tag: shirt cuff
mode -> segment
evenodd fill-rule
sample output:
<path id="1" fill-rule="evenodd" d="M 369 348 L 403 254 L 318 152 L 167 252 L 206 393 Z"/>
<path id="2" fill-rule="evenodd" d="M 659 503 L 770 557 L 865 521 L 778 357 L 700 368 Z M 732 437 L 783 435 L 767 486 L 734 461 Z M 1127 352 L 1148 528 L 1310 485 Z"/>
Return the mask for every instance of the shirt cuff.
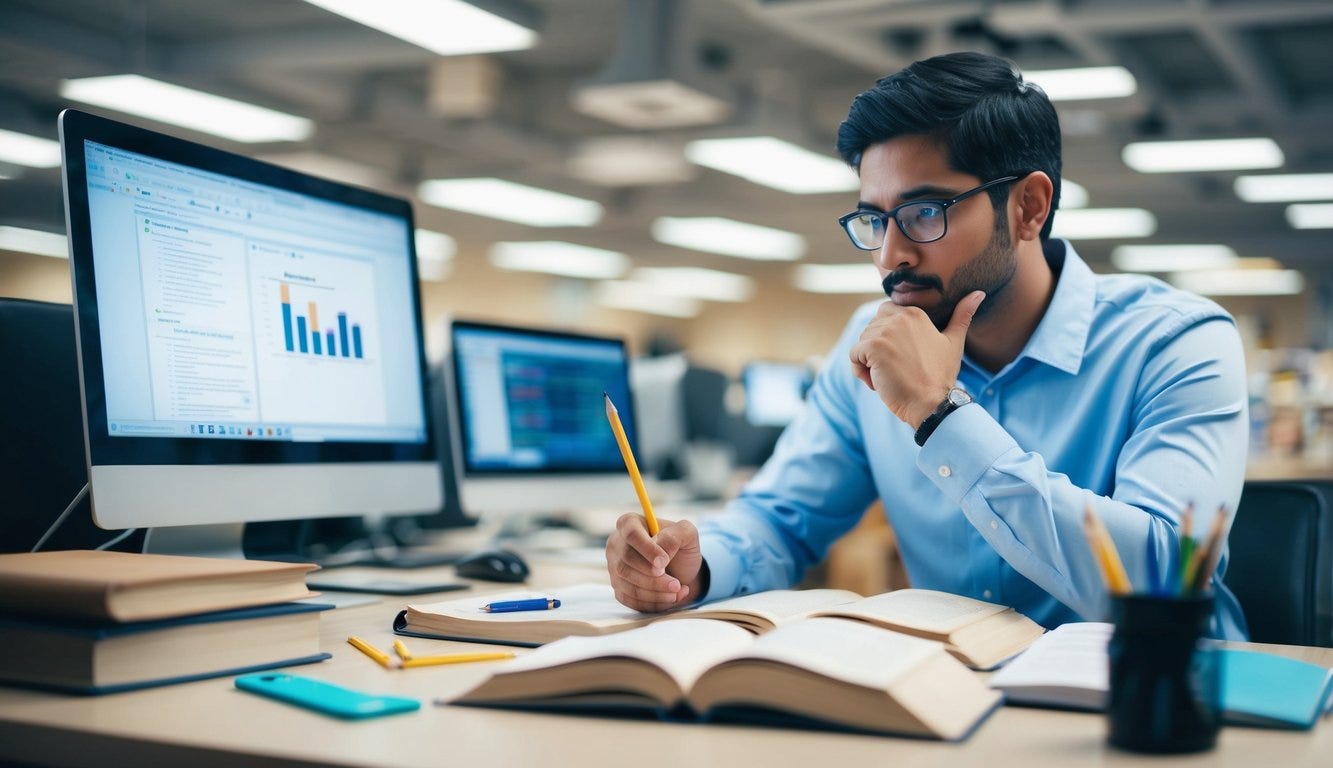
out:
<path id="1" fill-rule="evenodd" d="M 710 571 L 710 584 L 705 594 L 697 596 L 699 602 L 731 596 L 738 592 L 741 573 L 739 558 L 727 548 L 719 536 L 701 536 L 700 547 L 701 553 Z"/>
<path id="2" fill-rule="evenodd" d="M 970 403 L 952 412 L 941 422 L 917 456 L 917 466 L 948 498 L 961 505 L 963 498 L 1000 456 L 1019 446 L 980 404 Z"/>

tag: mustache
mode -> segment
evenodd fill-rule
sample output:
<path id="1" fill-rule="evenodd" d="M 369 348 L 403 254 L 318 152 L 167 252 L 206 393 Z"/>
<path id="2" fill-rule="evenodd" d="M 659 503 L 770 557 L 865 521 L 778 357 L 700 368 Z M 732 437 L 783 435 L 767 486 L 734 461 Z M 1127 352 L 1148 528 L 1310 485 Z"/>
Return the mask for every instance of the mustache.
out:
<path id="1" fill-rule="evenodd" d="M 937 276 L 916 273 L 910 270 L 903 270 L 896 270 L 887 275 L 882 282 L 882 287 L 886 295 L 891 295 L 895 287 L 903 283 L 909 283 L 913 285 L 943 291 L 943 283 Z"/>

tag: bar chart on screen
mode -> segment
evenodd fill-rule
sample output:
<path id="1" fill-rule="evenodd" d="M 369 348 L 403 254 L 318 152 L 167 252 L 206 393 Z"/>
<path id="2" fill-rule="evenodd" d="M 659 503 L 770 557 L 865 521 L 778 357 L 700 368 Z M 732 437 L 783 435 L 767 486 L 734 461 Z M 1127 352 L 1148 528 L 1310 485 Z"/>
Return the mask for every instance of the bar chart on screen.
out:
<path id="1" fill-rule="evenodd" d="M 264 396 L 262 406 L 267 415 L 295 424 L 350 423 L 380 424 L 385 419 L 379 394 L 384 389 L 374 268 L 371 261 L 351 248 L 345 255 L 291 245 L 251 241 L 249 245 L 252 313 L 254 325 L 257 373 Z"/>

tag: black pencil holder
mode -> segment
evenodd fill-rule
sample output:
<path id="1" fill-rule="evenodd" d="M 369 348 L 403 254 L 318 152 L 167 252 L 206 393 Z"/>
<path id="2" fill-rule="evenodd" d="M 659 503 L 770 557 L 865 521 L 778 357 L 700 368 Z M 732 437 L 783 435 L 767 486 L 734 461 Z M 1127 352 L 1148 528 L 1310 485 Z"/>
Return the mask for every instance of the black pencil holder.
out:
<path id="1" fill-rule="evenodd" d="M 1108 741 L 1115 747 L 1138 752 L 1177 753 L 1204 751 L 1215 746 L 1220 723 L 1221 665 L 1215 642 L 1204 639 L 1214 607 L 1213 596 L 1177 597 L 1130 595 L 1111 598 L 1111 611 L 1115 631 L 1109 645 Z"/>

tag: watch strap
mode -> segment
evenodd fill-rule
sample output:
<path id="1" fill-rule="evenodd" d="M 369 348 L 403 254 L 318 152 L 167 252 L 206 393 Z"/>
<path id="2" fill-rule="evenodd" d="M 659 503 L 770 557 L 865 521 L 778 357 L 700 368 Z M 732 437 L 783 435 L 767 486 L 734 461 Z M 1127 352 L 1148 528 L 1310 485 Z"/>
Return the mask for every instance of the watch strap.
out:
<path id="1" fill-rule="evenodd" d="M 914 440 L 919 447 L 924 447 L 924 444 L 948 415 L 962 406 L 972 402 L 971 398 L 964 393 L 964 397 L 957 399 L 953 396 L 954 390 L 950 390 L 950 392 L 936 409 L 923 421 L 914 434 Z"/>

